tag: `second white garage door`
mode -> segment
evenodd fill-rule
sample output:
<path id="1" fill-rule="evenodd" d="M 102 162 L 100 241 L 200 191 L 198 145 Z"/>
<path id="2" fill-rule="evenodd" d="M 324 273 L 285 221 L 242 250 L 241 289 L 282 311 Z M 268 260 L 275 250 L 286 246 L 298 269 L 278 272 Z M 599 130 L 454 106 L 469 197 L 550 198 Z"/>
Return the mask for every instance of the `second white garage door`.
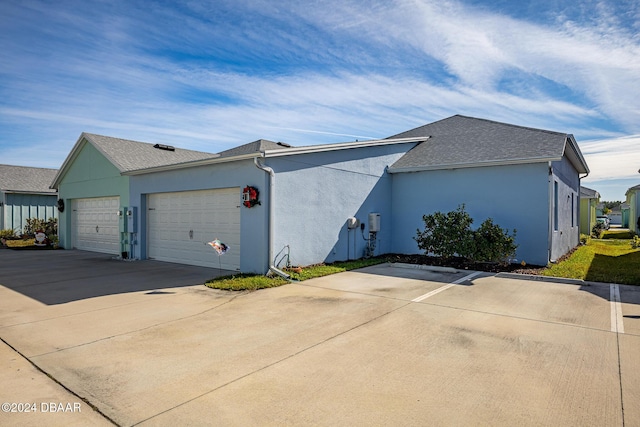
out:
<path id="1" fill-rule="evenodd" d="M 235 270 L 240 270 L 240 188 L 226 188 L 222 189 L 152 194 L 148 196 L 147 216 L 148 220 L 148 256 L 152 259 L 177 263 Z M 221 256 L 205 243 L 217 239 L 230 246 L 230 250 Z"/>
<path id="2" fill-rule="evenodd" d="M 74 199 L 72 202 L 72 246 L 77 249 L 114 254 L 119 254 L 120 250 L 120 243 L 119 220 L 118 212 L 120 207 L 120 201 L 119 197 L 103 197 L 99 198 Z"/>

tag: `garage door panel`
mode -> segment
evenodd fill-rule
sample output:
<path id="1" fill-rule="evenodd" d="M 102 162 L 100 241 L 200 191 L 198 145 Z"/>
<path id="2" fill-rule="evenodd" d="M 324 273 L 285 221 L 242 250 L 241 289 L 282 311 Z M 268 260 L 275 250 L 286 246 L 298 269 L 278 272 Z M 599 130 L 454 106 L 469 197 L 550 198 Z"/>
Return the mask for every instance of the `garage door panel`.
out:
<path id="1" fill-rule="evenodd" d="M 240 262 L 240 188 L 227 188 L 223 189 L 153 194 L 148 197 L 148 254 L 150 258 L 166 261 L 195 265 L 235 270 L 239 270 Z M 219 258 L 216 252 L 205 243 L 217 238 L 229 245 L 231 250 Z"/>
<path id="2" fill-rule="evenodd" d="M 119 197 L 104 197 L 106 198 L 77 199 L 72 201 L 72 247 L 79 249 L 105 253 L 118 254 L 120 250 L 119 237 L 119 218 L 117 214 L 120 205 L 120 201 Z"/>

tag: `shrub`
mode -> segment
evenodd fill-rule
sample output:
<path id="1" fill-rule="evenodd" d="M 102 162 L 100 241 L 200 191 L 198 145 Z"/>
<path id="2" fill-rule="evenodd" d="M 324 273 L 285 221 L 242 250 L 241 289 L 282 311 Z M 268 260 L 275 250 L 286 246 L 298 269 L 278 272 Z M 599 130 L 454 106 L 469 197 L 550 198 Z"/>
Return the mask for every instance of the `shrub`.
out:
<path id="1" fill-rule="evenodd" d="M 594 238 L 599 239 L 603 236 L 605 231 L 605 227 L 603 223 L 602 223 L 597 222 L 594 226 L 591 231 L 593 239 Z"/>
<path id="2" fill-rule="evenodd" d="M 462 257 L 468 258 L 472 252 L 473 240 L 471 234 L 470 226 L 474 220 L 464 211 L 464 203 L 454 211 L 446 213 L 436 212 L 429 215 L 423 215 L 423 219 L 425 226 L 423 231 L 417 230 L 417 236 L 413 238 L 417 243 L 419 249 L 424 250 L 426 254 L 430 253 L 434 255 L 449 258 L 456 255 Z"/>
<path id="3" fill-rule="evenodd" d="M 473 220 L 465 210 L 464 203 L 454 211 L 446 213 L 436 212 L 432 214 L 423 216 L 425 227 L 423 231 L 418 229 L 415 239 L 419 248 L 429 254 L 446 258 L 457 256 L 474 261 L 493 262 L 505 262 L 514 255 L 517 248 L 515 242 L 516 230 L 511 234 L 493 222 L 491 218 L 486 219 L 476 231 L 470 229 Z"/>
<path id="4" fill-rule="evenodd" d="M 23 234 L 27 236 L 33 237 L 38 230 L 42 230 L 48 236 L 53 235 L 57 235 L 58 226 L 56 218 L 50 218 L 47 220 L 36 218 L 29 218 L 26 220 L 26 224 L 23 230 Z"/>
<path id="5" fill-rule="evenodd" d="M 473 252 L 471 258 L 475 261 L 507 263 L 509 259 L 514 257 L 517 247 L 515 243 L 516 229 L 511 236 L 507 230 L 503 230 L 499 225 L 493 223 L 493 219 L 487 218 L 478 229 L 473 232 Z"/>
<path id="6" fill-rule="evenodd" d="M 633 249 L 635 249 L 640 248 L 640 237 L 637 235 L 636 235 L 632 238 L 631 243 L 631 245 Z"/>
<path id="7" fill-rule="evenodd" d="M 5 239 L 14 239 L 17 237 L 14 230 L 12 229 L 2 229 L 4 230 L 0 230 L 0 238 Z"/>

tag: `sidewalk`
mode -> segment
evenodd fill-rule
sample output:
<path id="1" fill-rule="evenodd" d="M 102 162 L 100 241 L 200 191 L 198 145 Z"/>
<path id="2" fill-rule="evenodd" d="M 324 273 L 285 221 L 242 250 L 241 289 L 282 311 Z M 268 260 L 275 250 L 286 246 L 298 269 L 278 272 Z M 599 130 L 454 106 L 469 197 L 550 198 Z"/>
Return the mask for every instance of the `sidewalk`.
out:
<path id="1" fill-rule="evenodd" d="M 36 368 L 28 361 L 4 342 L 0 341 L 0 395 L 0 402 L 2 406 L 0 413 L 0 425 L 23 426 L 50 426 L 54 425 L 75 426 L 113 426 L 110 421 L 97 412 L 81 399 L 65 389 Z"/>

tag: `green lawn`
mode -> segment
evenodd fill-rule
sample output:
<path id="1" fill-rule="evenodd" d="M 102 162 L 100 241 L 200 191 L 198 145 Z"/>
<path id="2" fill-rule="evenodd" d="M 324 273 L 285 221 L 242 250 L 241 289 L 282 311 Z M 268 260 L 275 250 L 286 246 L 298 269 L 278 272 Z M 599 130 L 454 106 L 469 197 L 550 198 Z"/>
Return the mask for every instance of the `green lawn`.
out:
<path id="1" fill-rule="evenodd" d="M 640 285 L 640 249 L 633 249 L 629 240 L 605 238 L 606 239 L 591 239 L 590 243 L 580 247 L 567 259 L 544 270 L 542 274 L 548 276 L 582 279 L 589 281 L 624 284 Z"/>
<path id="2" fill-rule="evenodd" d="M 255 290 L 280 286 L 290 282 L 278 276 L 267 276 L 251 274 L 239 274 L 237 275 L 216 278 L 206 283 L 206 286 L 216 289 L 236 291 L 249 290 Z M 299 271 L 286 271 L 291 275 L 291 279 L 295 281 L 301 281 L 364 267 L 387 262 L 385 258 L 377 257 L 379 258 L 373 258 L 327 264 L 316 265 L 303 268 Z"/>

